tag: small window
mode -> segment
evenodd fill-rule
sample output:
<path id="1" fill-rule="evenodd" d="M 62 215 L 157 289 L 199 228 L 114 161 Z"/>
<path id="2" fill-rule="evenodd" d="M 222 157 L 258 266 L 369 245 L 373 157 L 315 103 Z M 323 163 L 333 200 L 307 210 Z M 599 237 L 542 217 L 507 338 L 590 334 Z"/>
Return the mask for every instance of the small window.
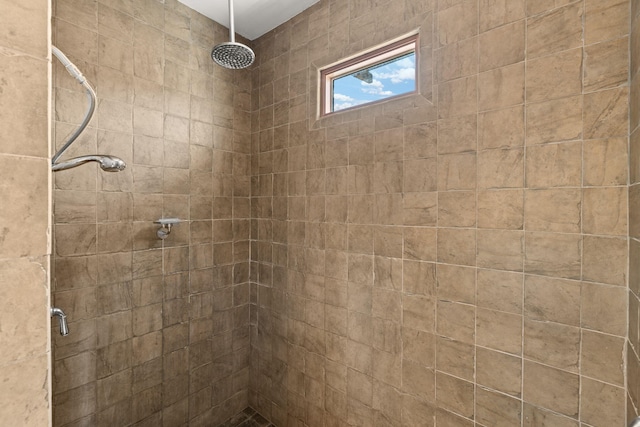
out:
<path id="1" fill-rule="evenodd" d="M 417 92 L 417 53 L 418 35 L 416 34 L 373 50 L 320 70 L 321 88 L 321 97 L 320 114 L 325 115 L 403 95 Z"/>

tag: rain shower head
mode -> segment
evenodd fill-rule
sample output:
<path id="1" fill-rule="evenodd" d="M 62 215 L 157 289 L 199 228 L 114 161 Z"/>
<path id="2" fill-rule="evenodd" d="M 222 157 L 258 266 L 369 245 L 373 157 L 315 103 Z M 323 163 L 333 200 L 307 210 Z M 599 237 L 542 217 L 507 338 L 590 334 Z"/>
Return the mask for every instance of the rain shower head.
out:
<path id="1" fill-rule="evenodd" d="M 214 62 L 223 67 L 231 69 L 242 69 L 250 66 L 255 61 L 255 54 L 249 47 L 243 44 L 235 42 L 234 20 L 233 7 L 233 0 L 229 0 L 229 17 L 230 41 L 216 45 L 212 50 L 211 55 Z"/>
<path id="2" fill-rule="evenodd" d="M 126 167 L 126 163 L 121 159 L 117 157 L 108 155 L 90 155 L 86 156 L 82 156 L 73 158 L 66 161 L 54 164 L 52 166 L 52 171 L 58 171 L 70 169 L 91 161 L 98 162 L 101 169 L 108 172 L 118 172 L 124 170 Z"/>
<path id="3" fill-rule="evenodd" d="M 255 58 L 255 54 L 250 48 L 243 44 L 234 42 L 227 42 L 216 45 L 211 52 L 211 56 L 214 62 L 221 66 L 231 69 L 242 69 L 251 65 Z"/>

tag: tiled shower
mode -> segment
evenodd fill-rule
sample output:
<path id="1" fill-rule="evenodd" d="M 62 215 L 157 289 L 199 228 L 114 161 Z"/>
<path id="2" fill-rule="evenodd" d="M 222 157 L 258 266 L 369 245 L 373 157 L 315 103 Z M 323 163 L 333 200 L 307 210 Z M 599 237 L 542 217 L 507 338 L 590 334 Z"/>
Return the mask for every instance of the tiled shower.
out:
<path id="1" fill-rule="evenodd" d="M 217 426 L 249 406 L 278 427 L 292 426 L 623 426 L 636 417 L 640 401 L 638 219 L 638 23 L 640 1 L 619 0 L 324 0 L 248 45 L 256 51 L 256 64 L 248 70 L 232 71 L 215 66 L 209 56 L 212 45 L 227 40 L 227 30 L 174 0 L 53 0 L 51 40 L 75 62 L 98 91 L 97 116 L 69 155 L 99 152 L 122 156 L 129 168 L 113 175 L 89 165 L 52 175 L 52 246 L 48 252 L 46 234 L 46 209 L 48 170 L 45 146 L 46 129 L 14 125 L 19 117 L 45 117 L 46 1 L 1 2 L 0 22 L 12 31 L 0 31 L 0 124 L 33 137 L 10 146 L 2 142 L 0 162 L 16 174 L 0 179 L 13 209 L 0 208 L 4 226 L 0 241 L 0 302 L 17 292 L 22 298 L 0 306 L 21 308 L 26 324 L 37 326 L 29 339 L 0 330 L 12 350 L 0 352 L 0 384 L 2 400 L 17 403 L 0 409 L 1 417 L 41 426 L 51 410 L 53 426 Z M 317 118 L 317 69 L 417 29 L 420 33 L 419 93 L 383 103 Z M 82 115 L 85 102 L 82 88 L 53 60 L 51 146 L 60 145 Z M 67 312 L 71 334 L 61 338 L 55 325 L 51 331 L 51 386 L 42 387 L 48 353 L 44 309 L 47 286 L 13 289 L 8 284 L 27 279 L 44 280 L 50 252 L 51 302 Z M 164 241 L 156 238 L 157 220 L 168 216 L 184 219 Z M 28 230 L 16 234 L 15 216 L 33 219 Z M 9 27 L 20 16 L 35 22 L 27 28 Z M 15 369 L 32 373 L 19 388 Z M 33 82 L 38 92 L 15 90 Z M 15 103 L 4 103 L 6 89 Z"/>
<path id="2" fill-rule="evenodd" d="M 210 47 L 228 37 L 224 28 L 175 1 L 102 2 L 54 0 L 53 41 L 95 84 L 99 102 L 96 116 L 84 138 L 71 146 L 75 151 L 109 153 L 123 158 L 129 166 L 121 173 L 105 173 L 93 165 L 54 174 L 53 302 L 68 312 L 70 336 L 54 335 L 53 388 L 53 425 L 125 426 L 130 425 L 215 425 L 247 408 L 250 346 L 250 283 L 251 73 L 247 70 L 234 72 L 215 67 L 210 57 Z M 60 145 L 84 109 L 83 89 L 57 63 L 54 72 L 54 141 Z M 164 241 L 156 235 L 160 218 L 182 218 Z"/>

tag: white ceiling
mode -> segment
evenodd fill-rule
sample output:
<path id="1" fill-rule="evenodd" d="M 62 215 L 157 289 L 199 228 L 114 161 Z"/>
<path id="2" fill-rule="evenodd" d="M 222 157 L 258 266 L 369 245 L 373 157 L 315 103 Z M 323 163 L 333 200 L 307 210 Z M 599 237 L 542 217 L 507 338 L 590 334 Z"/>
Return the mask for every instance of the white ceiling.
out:
<path id="1" fill-rule="evenodd" d="M 255 39 L 295 16 L 320 0 L 234 0 L 235 32 L 251 40 Z M 228 0 L 178 0 L 182 3 L 228 28 L 229 22 Z"/>

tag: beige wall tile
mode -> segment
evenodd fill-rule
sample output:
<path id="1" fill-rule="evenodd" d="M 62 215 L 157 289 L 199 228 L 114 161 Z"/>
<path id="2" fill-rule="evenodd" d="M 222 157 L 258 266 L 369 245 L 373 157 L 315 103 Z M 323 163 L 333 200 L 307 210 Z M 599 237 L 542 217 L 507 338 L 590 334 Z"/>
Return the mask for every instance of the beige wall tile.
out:
<path id="1" fill-rule="evenodd" d="M 447 154 L 469 152 L 476 151 L 477 143 L 477 117 L 474 113 L 473 115 L 452 118 L 438 121 L 438 154 Z"/>
<path id="2" fill-rule="evenodd" d="M 476 391 L 476 414 L 478 421 L 486 425 L 505 425 L 503 426 L 520 424 L 522 417 L 522 405 L 521 401 L 479 387 Z"/>
<path id="3" fill-rule="evenodd" d="M 437 166 L 436 159 L 430 158 L 432 159 L 419 159 L 404 162 L 403 176 L 404 180 L 403 190 L 407 192 L 412 192 L 435 191 L 437 184 Z"/>
<path id="4" fill-rule="evenodd" d="M 2 271 L 2 295 L 4 301 L 12 301 L 11 305 L 5 308 L 7 312 L 5 321 L 7 325 L 5 336 L 7 344 L 0 354 L 0 360 L 4 366 L 8 366 L 19 361 L 32 364 L 46 371 L 46 365 L 35 361 L 47 353 L 48 317 L 48 300 L 42 289 L 46 289 L 47 283 L 44 258 L 26 259 L 10 258 L 0 264 Z M 30 333 L 25 335 L 20 327 L 28 328 Z M 25 397 L 30 392 L 25 391 Z"/>
<path id="5" fill-rule="evenodd" d="M 434 333 L 435 329 L 435 299 L 427 296 L 413 295 L 405 295 L 403 298 L 403 326 L 422 331 Z"/>
<path id="6" fill-rule="evenodd" d="M 583 54 L 582 49 L 578 48 L 557 53 L 537 59 L 527 60 L 526 73 L 526 96 L 527 102 L 534 102 L 543 101 L 581 94 L 582 85 L 581 66 L 583 59 Z"/>
<path id="7" fill-rule="evenodd" d="M 473 384 L 451 376 L 438 372 L 436 376 L 436 401 L 438 405 L 443 408 L 454 412 L 463 416 L 471 418 L 474 414 L 473 396 L 474 390 Z"/>
<path id="8" fill-rule="evenodd" d="M 626 321 L 625 317 L 626 293 L 624 289 L 620 287 L 615 287 L 584 282 L 582 285 L 581 306 L 581 327 L 620 336 L 624 335 Z"/>
<path id="9" fill-rule="evenodd" d="M 580 235 L 574 234 L 562 234 L 535 232 L 528 232 L 525 236 L 525 272 L 528 273 L 572 279 L 576 279 L 580 278 L 581 261 L 581 239 Z"/>
<path id="10" fill-rule="evenodd" d="M 536 405 L 574 418 L 578 416 L 579 396 L 579 377 L 576 375 L 532 362 L 525 361 L 524 365 L 523 382 L 524 399 Z"/>
<path id="11" fill-rule="evenodd" d="M 398 259 L 391 259 L 380 257 L 376 257 L 374 267 L 374 286 L 378 286 L 387 289 L 402 290 L 402 278 L 403 274 L 402 267 L 403 262 Z M 327 257 L 327 262 L 332 262 L 331 258 Z"/>
<path id="12" fill-rule="evenodd" d="M 489 270 L 478 270 L 477 279 L 477 294 L 476 299 L 478 307 L 502 311 L 517 314 L 522 314 L 523 277 L 521 273 Z"/>
<path id="13" fill-rule="evenodd" d="M 519 63 L 498 68 L 479 74 L 478 79 L 478 109 L 481 111 L 503 108 L 524 103 L 525 81 L 525 71 L 524 62 Z"/>
<path id="14" fill-rule="evenodd" d="M 521 19 L 525 17 L 525 0 L 510 1 L 502 0 L 497 2 L 493 2 L 489 0 L 481 0 L 479 4 L 479 21 L 480 31 L 483 32 L 502 25 Z"/>
<path id="15" fill-rule="evenodd" d="M 478 2 L 475 0 L 464 0 L 446 9 L 441 8 L 437 15 L 438 28 L 437 33 L 437 39 L 440 46 L 442 46 L 472 37 L 477 34 L 478 16 Z"/>
<path id="16" fill-rule="evenodd" d="M 438 261 L 448 263 L 460 265 L 467 265 L 471 266 L 475 265 L 475 256 L 476 234 L 475 230 L 471 229 L 456 229 L 450 228 L 448 229 L 442 228 L 438 230 Z"/>
<path id="17" fill-rule="evenodd" d="M 0 59 L 0 72 L 4 77 L 0 85 L 3 95 L 0 106 L 3 112 L 2 122 L 4 130 L 0 130 L 0 137 L 4 140 L 2 153 L 30 156 L 47 157 L 47 144 L 43 143 L 47 140 L 47 106 L 40 101 L 47 97 L 47 66 L 45 61 L 24 55 L 3 55 Z M 15 101 L 22 100 L 19 104 Z"/>
<path id="18" fill-rule="evenodd" d="M 477 196 L 478 216 L 478 227 L 483 228 L 489 228 L 512 229 L 517 230 L 523 228 L 524 202 L 522 190 L 490 190 L 478 192 Z"/>
<path id="19" fill-rule="evenodd" d="M 435 122 L 406 126 L 404 128 L 404 154 L 406 159 L 431 157 L 435 157 L 437 148 L 437 127 Z"/>
<path id="20" fill-rule="evenodd" d="M 83 222 L 88 222 L 96 219 L 96 193 L 59 190 L 55 191 L 56 203 L 54 206 L 54 212 L 58 223 Z"/>
<path id="21" fill-rule="evenodd" d="M 590 188 L 584 189 L 583 198 L 583 215 L 584 221 L 583 228 L 583 232 L 591 234 L 620 235 L 627 235 L 627 192 L 625 188 L 617 187 L 607 187 L 605 188 Z"/>
<path id="22" fill-rule="evenodd" d="M 31 425 L 47 425 L 50 421 L 50 400 L 47 396 L 48 387 L 42 387 L 48 379 L 50 362 L 46 354 L 26 359 L 4 366 L 0 371 L 3 385 L 1 395 L 6 404 L 0 412 L 4 420 L 13 420 Z M 25 375 L 26 371 L 30 375 Z"/>
<path id="23" fill-rule="evenodd" d="M 484 112 L 478 115 L 478 149 L 518 147 L 524 144 L 525 129 L 524 126 L 524 108 L 521 106 L 517 106 L 508 109 Z"/>
<path id="24" fill-rule="evenodd" d="M 127 43 L 132 44 L 133 38 L 133 33 L 134 21 L 132 16 L 107 6 L 102 3 L 98 3 L 98 32 L 103 35 L 114 38 Z"/>
<path id="25" fill-rule="evenodd" d="M 477 100 L 478 80 L 476 76 L 462 78 L 438 85 L 438 118 L 446 118 L 476 113 L 477 109 Z"/>
<path id="26" fill-rule="evenodd" d="M 464 227 L 473 227 L 476 223 L 476 197 L 475 192 L 458 191 L 454 192 L 440 192 L 438 199 L 438 222 L 439 226 Z"/>
<path id="27" fill-rule="evenodd" d="M 403 327 L 402 330 L 402 349 L 404 358 L 410 360 L 427 367 L 434 367 L 436 360 L 436 337 L 431 333 L 426 332 Z"/>
<path id="28" fill-rule="evenodd" d="M 18 51 L 27 53 L 40 58 L 46 58 L 48 49 L 47 42 L 43 35 L 48 24 L 49 16 L 49 9 L 46 3 L 42 1 L 33 1 L 21 4 L 20 7 L 15 7 L 7 8 L 0 25 L 8 30 L 0 39 L 0 45 Z"/>
<path id="29" fill-rule="evenodd" d="M 46 245 L 46 231 L 48 226 L 46 218 L 35 213 L 40 212 L 47 212 L 47 186 L 46 172 L 43 166 L 46 161 L 41 159 L 6 156 L 2 155 L 0 161 L 10 178 L 6 181 L 5 186 L 6 190 L 5 209 L 3 209 L 3 220 L 7 223 L 13 222 L 14 218 L 23 218 L 28 222 L 20 227 L 9 227 L 5 229 L 3 242 L 0 246 L 0 253 L 5 257 L 36 256 L 45 254 Z M 26 216 L 21 212 L 27 212 Z"/>
<path id="30" fill-rule="evenodd" d="M 437 331 L 439 335 L 471 344 L 475 338 L 474 321 L 474 316 L 475 310 L 473 306 L 443 301 L 438 301 L 437 308 Z"/>
<path id="31" fill-rule="evenodd" d="M 526 109 L 526 142 L 528 145 L 549 142 L 553 142 L 578 139 L 582 136 L 582 100 L 579 96 L 532 104 L 528 105 Z"/>
<path id="32" fill-rule="evenodd" d="M 436 238 L 437 234 L 435 229 L 431 228 L 409 227 L 404 227 L 404 243 L 403 256 L 407 259 L 426 261 L 435 261 L 436 257 Z"/>
<path id="33" fill-rule="evenodd" d="M 628 123 L 628 88 L 618 88 L 585 95 L 584 100 L 584 137 L 588 139 L 594 139 L 603 137 L 622 136 L 626 135 Z"/>
<path id="34" fill-rule="evenodd" d="M 633 185 L 629 187 L 628 199 L 629 209 L 629 235 L 637 238 L 640 234 L 640 229 L 638 229 L 638 211 L 637 209 L 639 205 L 640 201 L 640 186 L 636 185 Z"/>
<path id="35" fill-rule="evenodd" d="M 423 295 L 434 295 L 436 291 L 436 266 L 434 263 L 420 262 L 405 260 L 403 263 L 403 289 L 405 293 Z"/>
<path id="36" fill-rule="evenodd" d="M 524 46 L 525 22 L 523 19 L 512 24 L 503 26 L 481 34 L 479 38 L 480 54 L 480 60 L 479 67 L 480 71 L 484 71 L 517 63 L 525 59 L 525 44 Z M 503 1 L 494 4 L 488 7 L 503 7 L 505 12 L 519 14 L 518 8 L 523 6 L 521 2 L 508 3 Z"/>
<path id="37" fill-rule="evenodd" d="M 521 188 L 524 183 L 524 149 L 504 149 L 502 150 L 486 150 L 478 153 L 478 188 L 483 189 L 512 188 Z"/>
<path id="38" fill-rule="evenodd" d="M 579 425 L 578 421 L 546 410 L 527 403 L 523 404 L 523 425 L 527 427 L 532 427 L 538 425 L 556 425 L 560 427 L 576 427 Z"/>
<path id="39" fill-rule="evenodd" d="M 523 259 L 524 243 L 523 239 L 524 235 L 522 231 L 490 230 L 478 230 L 477 255 L 477 263 L 478 267 L 489 267 L 502 270 L 518 271 L 522 271 Z"/>
<path id="40" fill-rule="evenodd" d="M 585 4 L 586 17 L 585 20 L 585 42 L 589 44 L 611 39 L 627 34 L 626 27 L 629 20 L 629 10 L 627 2 L 619 0 L 609 0 L 603 1 L 591 0 L 587 0 Z"/>
<path id="41" fill-rule="evenodd" d="M 526 318 L 542 321 L 556 322 L 568 325 L 576 326 L 580 326 L 580 308 L 581 286 L 579 282 L 545 277 L 526 275 L 524 289 L 524 314 Z"/>
<path id="42" fill-rule="evenodd" d="M 437 266 L 437 295 L 440 300 L 453 301 L 472 304 L 475 303 L 475 280 L 475 272 L 473 268 L 446 265 L 442 264 Z"/>
<path id="43" fill-rule="evenodd" d="M 478 348 L 476 353 L 477 379 L 478 384 L 488 388 L 502 392 L 516 397 L 520 397 L 522 384 L 522 362 L 521 358 L 490 350 Z"/>
<path id="44" fill-rule="evenodd" d="M 640 173 L 640 163 L 637 161 L 640 160 L 640 156 L 638 156 L 638 151 L 640 139 L 640 132 L 636 128 L 631 134 L 629 140 L 629 165 L 628 163 L 630 178 L 630 183 L 633 184 L 637 183 L 639 181 Z"/>
<path id="45" fill-rule="evenodd" d="M 506 313 L 492 310 L 478 308 L 476 316 L 476 328 L 477 336 L 476 345 L 482 346 L 516 355 L 522 354 L 522 316 L 515 314 Z"/>
<path id="46" fill-rule="evenodd" d="M 525 229 L 531 231 L 542 231 L 576 233 L 581 231 L 581 216 L 582 196 L 579 190 L 573 189 L 547 189 L 545 190 L 529 190 L 525 192 Z"/>
<path id="47" fill-rule="evenodd" d="M 438 371 L 444 372 L 469 381 L 472 381 L 474 377 L 475 357 L 474 345 L 457 341 L 442 337 L 438 337 L 436 348 L 436 364 Z"/>
<path id="48" fill-rule="evenodd" d="M 525 168 L 526 180 L 526 187 L 531 188 L 564 187 L 575 187 L 580 185 L 582 172 L 582 163 L 580 159 L 581 146 L 581 142 L 568 142 L 570 143 L 552 144 L 530 147 L 527 148 L 527 160 Z"/>
<path id="49" fill-rule="evenodd" d="M 583 280 L 592 281 L 616 285 L 625 286 L 627 276 L 626 267 L 626 253 L 628 246 L 625 238 L 610 238 L 591 236 L 585 236 L 583 243 Z"/>
<path id="50" fill-rule="evenodd" d="M 582 412 L 582 417 L 584 421 L 594 425 L 611 422 L 621 424 L 625 424 L 625 411 L 623 395 L 624 389 L 589 379 L 585 377 L 581 389 L 581 406 L 586 407 Z"/>
<path id="51" fill-rule="evenodd" d="M 435 51 L 436 58 L 435 62 L 436 70 L 436 78 L 438 82 L 443 82 L 477 73 L 478 69 L 478 38 L 474 37 L 454 43 L 449 44 Z"/>
<path id="52" fill-rule="evenodd" d="M 585 375 L 602 381 L 621 386 L 623 383 L 623 369 L 624 364 L 622 360 L 623 356 L 624 339 L 622 338 L 585 330 L 582 335 L 581 369 Z"/>
<path id="53" fill-rule="evenodd" d="M 374 349 L 373 368 L 373 377 L 394 387 L 400 387 L 403 382 L 403 365 L 401 355 L 399 353 L 387 353 L 387 352 Z M 416 377 L 415 379 L 420 383 L 424 384 L 429 382 L 429 373 L 420 372 L 426 376 L 420 378 Z M 420 389 L 425 390 L 421 386 Z"/>
<path id="54" fill-rule="evenodd" d="M 443 425 L 446 427 L 460 426 L 469 427 L 473 425 L 473 421 L 469 420 L 447 410 L 442 409 L 438 409 L 435 416 L 435 419 L 438 425 Z"/>
<path id="55" fill-rule="evenodd" d="M 438 190 L 472 190 L 475 188 L 477 179 L 476 175 L 477 161 L 477 155 L 474 153 L 459 154 L 443 155 L 438 157 L 437 165 L 438 171 L 437 184 Z"/>
<path id="56" fill-rule="evenodd" d="M 426 419 L 429 424 L 427 425 L 435 425 L 433 423 L 435 419 L 435 410 L 432 405 L 428 404 L 423 401 L 408 395 L 403 395 L 402 402 L 402 421 L 411 424 L 423 423 Z"/>
<path id="57" fill-rule="evenodd" d="M 625 185 L 626 181 L 626 171 L 629 169 L 627 161 L 627 141 L 623 138 L 611 138 L 611 139 L 587 141 L 584 142 L 583 149 L 584 173 L 583 184 L 589 186 Z"/>
<path id="58" fill-rule="evenodd" d="M 526 319 L 524 325 L 524 342 L 523 355 L 526 359 L 535 361 L 567 371 L 577 373 L 579 364 L 580 342 L 580 328 L 548 322 L 540 322 Z"/>
<path id="59" fill-rule="evenodd" d="M 583 29 L 582 21 L 584 13 L 584 6 L 579 3 L 566 6 L 547 12 L 546 5 L 542 4 L 534 6 L 530 6 L 528 0 L 528 15 L 539 12 L 545 11 L 546 12 L 527 21 L 527 39 L 530 41 L 527 45 L 527 56 L 531 58 L 561 51 L 577 47 L 581 45 L 581 41 Z M 564 5 L 569 1 L 563 1 Z M 532 12 L 535 7 L 539 8 Z"/>
<path id="60" fill-rule="evenodd" d="M 437 192 L 422 192 L 420 193 L 406 193 L 404 197 L 403 215 L 404 225 L 413 226 L 435 226 L 437 223 Z"/>
<path id="61" fill-rule="evenodd" d="M 610 88 L 626 84 L 628 80 L 629 68 L 628 38 L 627 37 L 615 40 L 585 47 L 585 64 L 584 91 L 592 91 Z"/>

